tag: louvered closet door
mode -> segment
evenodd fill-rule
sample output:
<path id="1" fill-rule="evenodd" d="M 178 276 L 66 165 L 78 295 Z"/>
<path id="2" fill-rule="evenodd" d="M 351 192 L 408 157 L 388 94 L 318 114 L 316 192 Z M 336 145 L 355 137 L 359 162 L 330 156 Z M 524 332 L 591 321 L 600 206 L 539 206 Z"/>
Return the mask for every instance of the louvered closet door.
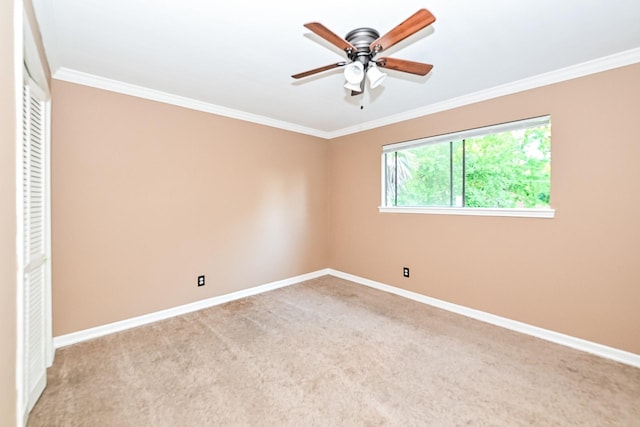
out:
<path id="1" fill-rule="evenodd" d="M 48 284 L 47 253 L 48 242 L 47 217 L 48 212 L 47 201 L 47 168 L 45 128 L 46 124 L 44 97 L 37 88 L 27 84 L 24 88 L 23 99 L 23 180 L 24 270 L 23 320 L 24 334 L 23 346 L 24 394 L 27 413 L 31 410 L 46 385 L 47 348 L 47 311 L 45 305 L 47 301 L 46 288 Z"/>

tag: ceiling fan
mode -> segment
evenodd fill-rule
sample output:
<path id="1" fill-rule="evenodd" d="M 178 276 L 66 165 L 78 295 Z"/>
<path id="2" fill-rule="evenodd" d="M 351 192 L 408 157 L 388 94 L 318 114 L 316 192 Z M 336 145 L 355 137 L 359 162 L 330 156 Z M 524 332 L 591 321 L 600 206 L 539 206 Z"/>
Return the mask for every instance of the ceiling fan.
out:
<path id="1" fill-rule="evenodd" d="M 365 75 L 369 81 L 371 88 L 378 87 L 387 76 L 377 68 L 386 68 L 398 71 L 424 76 L 434 67 L 430 64 L 386 57 L 374 59 L 380 53 L 426 27 L 435 21 L 433 14 L 426 9 L 420 9 L 400 24 L 381 37 L 375 29 L 366 27 L 354 29 L 347 34 L 344 39 L 334 33 L 319 22 L 313 22 L 303 25 L 308 29 L 345 52 L 349 61 L 343 61 L 317 68 L 290 76 L 295 79 L 302 78 L 339 67 L 345 67 L 344 73 L 346 81 L 345 88 L 350 89 L 352 95 L 358 95 L 364 91 Z"/>

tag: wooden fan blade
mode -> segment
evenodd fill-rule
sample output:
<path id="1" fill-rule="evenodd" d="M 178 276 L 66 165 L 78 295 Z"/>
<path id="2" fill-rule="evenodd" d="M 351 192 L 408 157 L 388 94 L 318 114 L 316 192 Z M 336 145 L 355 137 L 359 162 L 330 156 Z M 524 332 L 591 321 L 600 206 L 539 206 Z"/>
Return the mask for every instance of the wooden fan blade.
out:
<path id="1" fill-rule="evenodd" d="M 292 78 L 297 79 L 305 77 L 325 71 L 342 66 L 346 65 L 346 62 L 339 62 L 337 63 L 324 66 L 316 68 L 311 70 L 296 74 L 291 76 Z"/>
<path id="2" fill-rule="evenodd" d="M 420 9 L 410 17 L 384 35 L 379 38 L 370 44 L 370 50 L 377 53 L 389 48 L 394 45 L 434 22 L 436 18 L 426 9 Z"/>
<path id="3" fill-rule="evenodd" d="M 381 67 L 390 69 L 414 74 L 423 76 L 429 73 L 434 66 L 430 64 L 422 63 L 399 59 L 391 58 L 381 58 L 377 61 L 377 65 Z"/>
<path id="4" fill-rule="evenodd" d="M 337 35 L 320 23 L 316 22 L 304 24 L 304 28 L 305 27 L 324 39 L 330 43 L 343 50 L 348 53 L 356 51 L 355 47 L 345 40 Z"/>

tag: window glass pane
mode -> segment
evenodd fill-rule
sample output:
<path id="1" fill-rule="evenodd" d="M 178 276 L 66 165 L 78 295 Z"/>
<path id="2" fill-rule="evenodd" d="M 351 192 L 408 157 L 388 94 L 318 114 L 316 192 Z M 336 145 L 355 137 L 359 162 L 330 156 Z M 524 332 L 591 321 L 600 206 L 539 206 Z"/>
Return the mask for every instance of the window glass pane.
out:
<path id="1" fill-rule="evenodd" d="M 392 152 L 390 153 L 385 153 L 385 198 L 385 206 L 396 206 L 396 166 L 397 152 Z"/>
<path id="2" fill-rule="evenodd" d="M 550 124 L 548 119 L 544 122 L 523 121 L 518 129 L 518 122 L 510 123 L 510 129 L 492 127 L 493 133 L 483 135 L 477 129 L 470 138 L 446 141 L 446 136 L 437 136 L 437 142 L 417 143 L 384 153 L 385 177 L 385 206 L 467 207 L 474 208 L 549 208 L 550 192 Z"/>
<path id="3" fill-rule="evenodd" d="M 452 142 L 452 191 L 453 197 L 451 201 L 451 207 L 464 207 L 464 185 L 465 181 L 464 176 L 464 169 L 463 171 L 464 163 L 463 159 L 464 153 L 464 141 L 462 140 Z"/>
<path id="4" fill-rule="evenodd" d="M 427 145 L 398 152 L 398 164 L 406 165 L 406 172 L 401 179 L 398 173 L 397 206 L 450 206 L 450 179 L 449 144 L 444 142 L 439 144 Z"/>
<path id="5" fill-rule="evenodd" d="M 497 208 L 531 208 L 548 207 L 550 191 L 550 150 L 549 125 L 536 128 L 495 134 L 469 139 L 465 141 L 465 206 L 470 207 Z"/>

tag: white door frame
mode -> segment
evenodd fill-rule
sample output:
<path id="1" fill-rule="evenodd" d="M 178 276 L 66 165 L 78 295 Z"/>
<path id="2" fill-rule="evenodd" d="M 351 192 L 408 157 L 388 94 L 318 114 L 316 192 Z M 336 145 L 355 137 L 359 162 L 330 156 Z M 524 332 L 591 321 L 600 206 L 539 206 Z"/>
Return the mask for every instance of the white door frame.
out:
<path id="1" fill-rule="evenodd" d="M 43 142 L 44 152 L 44 206 L 44 287 L 43 291 L 44 317 L 44 351 L 45 367 L 49 367 L 53 364 L 54 352 L 52 333 L 51 263 L 51 213 L 50 160 L 51 98 L 47 80 L 43 81 L 44 69 L 41 59 L 36 46 L 33 32 L 25 15 L 23 0 L 14 0 L 14 55 L 16 94 L 16 192 L 17 226 L 16 247 L 18 264 L 16 301 L 17 307 L 17 352 L 16 356 L 17 422 L 19 426 L 25 426 L 29 412 L 37 400 L 37 396 L 30 396 L 26 379 L 28 367 L 25 363 L 26 354 L 25 347 L 25 316 L 29 314 L 25 310 L 25 263 L 24 250 L 27 238 L 24 234 L 23 159 L 22 143 L 23 133 L 23 86 L 29 84 L 34 92 L 38 92 L 44 103 L 44 138 Z M 39 74 L 38 83 L 30 79 L 24 63 L 28 64 L 32 72 Z"/>
<path id="2" fill-rule="evenodd" d="M 48 194 L 50 175 L 48 132 L 47 105 L 49 101 L 46 93 L 25 73 L 23 113 L 28 120 L 23 123 L 24 141 L 21 151 L 23 158 L 22 170 L 23 198 L 23 228 L 20 232 L 23 238 L 24 258 L 23 256 L 22 326 L 24 389 L 23 393 L 27 414 L 32 409 L 46 385 L 46 369 L 49 365 L 51 341 L 52 343 L 50 311 L 47 307 L 50 303 L 51 284 L 50 279 L 50 198 Z"/>

